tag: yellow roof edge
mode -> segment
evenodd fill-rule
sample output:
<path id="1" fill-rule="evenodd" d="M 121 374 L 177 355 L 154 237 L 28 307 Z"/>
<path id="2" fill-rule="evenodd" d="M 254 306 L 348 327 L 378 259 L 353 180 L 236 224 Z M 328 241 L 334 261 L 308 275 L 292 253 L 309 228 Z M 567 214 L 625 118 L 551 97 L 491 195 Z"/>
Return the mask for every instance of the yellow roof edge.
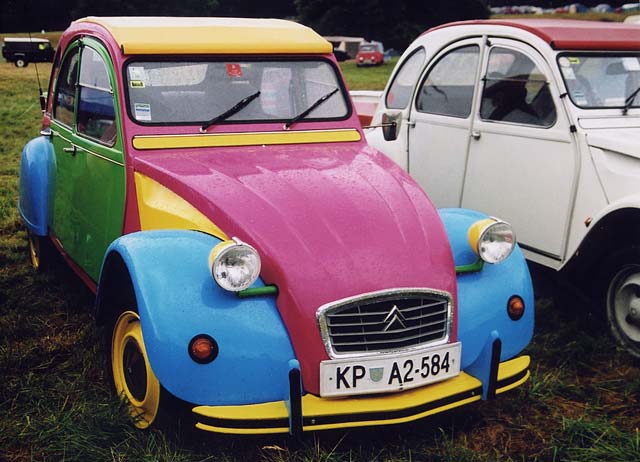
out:
<path id="1" fill-rule="evenodd" d="M 191 17 L 86 17 L 73 22 L 75 23 L 86 22 L 101 25 L 111 34 L 124 54 L 318 54 L 332 53 L 332 45 L 309 27 L 290 21 L 277 19 Z"/>

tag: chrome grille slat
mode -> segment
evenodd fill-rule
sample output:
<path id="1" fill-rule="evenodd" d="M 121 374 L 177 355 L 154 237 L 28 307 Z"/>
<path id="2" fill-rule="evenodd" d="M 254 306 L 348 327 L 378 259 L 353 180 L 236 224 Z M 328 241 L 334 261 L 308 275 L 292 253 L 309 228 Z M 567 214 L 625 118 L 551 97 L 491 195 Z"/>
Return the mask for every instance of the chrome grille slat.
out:
<path id="1" fill-rule="evenodd" d="M 403 342 L 418 339 L 424 337 L 428 337 L 428 335 L 424 335 L 420 334 L 418 335 L 412 336 L 400 339 L 397 339 L 396 342 Z M 380 340 L 378 341 L 370 341 L 366 343 L 369 345 L 385 344 L 388 342 L 384 340 Z M 361 345 L 361 343 L 359 342 L 345 342 L 338 345 L 343 346 L 348 346 Z"/>
<path id="2" fill-rule="evenodd" d="M 382 324 L 386 313 L 381 315 L 381 321 L 363 322 L 355 322 L 349 323 L 328 321 L 328 326 L 333 327 L 343 327 L 358 326 L 377 325 Z M 430 313 L 423 316 L 405 317 L 405 320 L 408 322 L 419 320 L 428 317 L 441 316 L 446 314 L 446 310 L 444 310 L 434 313 Z"/>
<path id="3" fill-rule="evenodd" d="M 441 320 L 435 321 L 425 324 L 409 327 L 405 329 L 389 330 L 382 332 L 378 331 L 355 333 L 332 333 L 330 338 L 334 338 L 342 336 L 368 335 L 379 335 L 392 334 L 402 332 L 407 332 L 418 329 L 423 329 L 423 328 L 444 323 L 446 321 L 443 319 Z"/>
<path id="4" fill-rule="evenodd" d="M 343 313 L 331 315 L 331 319 L 337 319 L 353 317 L 365 317 L 382 316 L 386 316 L 388 313 L 388 309 L 387 312 L 363 313 L 346 313 L 348 314 Z M 446 313 L 447 310 L 445 306 L 439 311 L 429 313 L 432 315 L 437 314 Z M 415 309 L 409 310 L 401 310 L 404 314 L 410 312 L 416 311 L 418 309 L 424 309 L 423 306 Z"/>
<path id="5" fill-rule="evenodd" d="M 445 293 L 420 289 L 399 289 L 394 291 L 382 292 L 352 298 L 324 306 L 319 310 L 318 317 L 325 343 L 331 356 L 367 354 L 407 348 L 417 348 L 432 344 L 438 344 L 448 341 L 451 322 L 451 298 Z"/>

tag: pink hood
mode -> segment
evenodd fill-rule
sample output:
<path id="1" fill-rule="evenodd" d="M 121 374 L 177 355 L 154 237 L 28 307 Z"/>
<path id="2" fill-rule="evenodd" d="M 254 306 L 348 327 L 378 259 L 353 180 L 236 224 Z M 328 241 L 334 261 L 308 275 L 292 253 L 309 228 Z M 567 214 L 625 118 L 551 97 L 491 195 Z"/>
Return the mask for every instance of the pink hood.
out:
<path id="1" fill-rule="evenodd" d="M 334 143 L 299 146 L 263 146 L 191 151 L 183 150 L 146 152 L 135 157 L 134 168 L 170 188 L 205 214 L 229 236 L 235 236 L 255 247 L 262 257 L 262 278 L 266 284 L 275 284 L 279 289 L 278 306 L 302 369 L 305 390 L 317 394 L 319 390 L 319 362 L 328 358 L 316 320 L 316 311 L 323 304 L 350 296 L 389 288 L 420 287 L 444 290 L 455 296 L 455 270 L 447 237 L 436 211 L 419 186 L 394 163 L 364 143 Z"/>

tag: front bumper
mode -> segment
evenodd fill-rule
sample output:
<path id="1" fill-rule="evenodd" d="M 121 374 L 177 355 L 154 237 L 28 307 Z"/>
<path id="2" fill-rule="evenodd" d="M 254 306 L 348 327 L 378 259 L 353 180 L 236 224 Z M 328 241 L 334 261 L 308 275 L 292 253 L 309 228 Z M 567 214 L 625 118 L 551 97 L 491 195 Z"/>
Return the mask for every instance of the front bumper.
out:
<path id="1" fill-rule="evenodd" d="M 419 419 L 480 400 L 483 395 L 483 382 L 462 371 L 459 376 L 445 381 L 415 389 L 392 394 L 342 398 L 322 398 L 309 394 L 300 398 L 301 431 L 309 431 L 404 423 Z M 192 409 L 196 422 L 196 428 L 206 431 L 233 434 L 270 434 L 291 432 L 291 409 L 298 408 L 287 401 L 277 401 L 259 404 L 235 406 L 198 406 Z M 495 380 L 495 394 L 499 394 L 517 387 L 524 383 L 530 376 L 529 368 L 530 360 L 529 356 L 521 356 L 498 364 Z"/>

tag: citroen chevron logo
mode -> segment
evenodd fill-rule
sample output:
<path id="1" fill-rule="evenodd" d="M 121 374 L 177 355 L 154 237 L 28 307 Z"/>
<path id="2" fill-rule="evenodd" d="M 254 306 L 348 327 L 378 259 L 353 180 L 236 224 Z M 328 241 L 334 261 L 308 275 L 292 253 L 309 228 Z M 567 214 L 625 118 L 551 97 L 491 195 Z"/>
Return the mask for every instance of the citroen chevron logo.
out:
<path id="1" fill-rule="evenodd" d="M 389 330 L 394 324 L 399 323 L 403 329 L 407 327 L 405 323 L 406 319 L 396 305 L 394 305 L 383 321 L 386 325 L 383 331 L 385 332 Z"/>

